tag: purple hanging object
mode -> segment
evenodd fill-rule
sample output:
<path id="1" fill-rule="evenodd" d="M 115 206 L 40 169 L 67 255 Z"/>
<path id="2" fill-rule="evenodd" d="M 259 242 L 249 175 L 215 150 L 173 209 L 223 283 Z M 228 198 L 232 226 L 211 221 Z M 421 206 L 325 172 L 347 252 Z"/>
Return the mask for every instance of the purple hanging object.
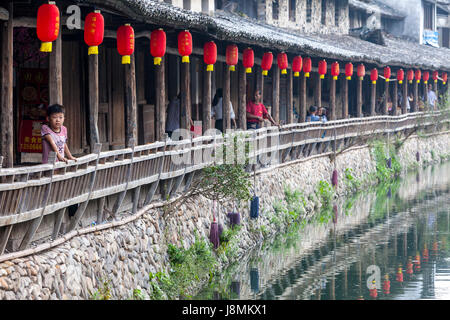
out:
<path id="1" fill-rule="evenodd" d="M 231 227 L 234 227 L 236 225 L 240 225 L 240 214 L 237 212 L 229 212 L 227 215 L 229 219 Z"/>
<path id="2" fill-rule="evenodd" d="M 218 226 L 217 222 L 213 221 L 211 224 L 210 231 L 210 240 L 214 247 L 214 249 L 217 249 L 219 245 L 219 235 Z"/>
<path id="3" fill-rule="evenodd" d="M 416 161 L 419 162 L 420 162 L 420 154 L 417 150 L 416 155 Z"/>
<path id="4" fill-rule="evenodd" d="M 335 187 L 339 186 L 338 185 L 338 173 L 336 169 L 333 171 L 332 178 L 332 185 Z"/>
<path id="5" fill-rule="evenodd" d="M 390 158 L 389 157 L 386 161 L 387 166 L 390 170 L 392 166 L 392 159 Z"/>

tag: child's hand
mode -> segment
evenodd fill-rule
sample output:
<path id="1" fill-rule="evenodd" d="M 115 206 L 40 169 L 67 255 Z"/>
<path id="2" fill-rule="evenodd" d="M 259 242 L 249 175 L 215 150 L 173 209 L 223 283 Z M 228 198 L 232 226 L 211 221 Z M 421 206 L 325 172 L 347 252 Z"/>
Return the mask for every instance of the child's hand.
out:
<path id="1" fill-rule="evenodd" d="M 76 163 L 77 160 L 78 159 L 72 156 L 71 156 L 67 158 L 70 160 L 74 160 Z"/>
<path id="2" fill-rule="evenodd" d="M 66 163 L 68 162 L 68 160 L 60 154 L 58 153 L 57 152 L 57 157 L 59 161 L 62 161 Z"/>

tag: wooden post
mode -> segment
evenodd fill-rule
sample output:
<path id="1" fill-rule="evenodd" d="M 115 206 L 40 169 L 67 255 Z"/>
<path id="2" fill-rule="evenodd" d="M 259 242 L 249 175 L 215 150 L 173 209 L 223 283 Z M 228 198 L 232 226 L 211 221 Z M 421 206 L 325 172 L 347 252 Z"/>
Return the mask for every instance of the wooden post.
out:
<path id="1" fill-rule="evenodd" d="M 54 42 L 53 49 L 49 57 L 49 105 L 58 104 L 63 105 L 62 82 L 62 47 L 61 32 L 60 32 L 57 39 Z"/>
<path id="2" fill-rule="evenodd" d="M 404 80 L 402 86 L 403 90 L 402 97 L 403 95 L 402 102 L 402 114 L 406 114 L 408 112 L 407 108 L 408 90 L 408 85 L 407 80 Z"/>
<path id="3" fill-rule="evenodd" d="M 287 123 L 290 124 L 294 122 L 293 119 L 293 74 L 292 69 L 288 69 L 287 88 Z"/>
<path id="4" fill-rule="evenodd" d="M 156 86 L 156 102 L 155 111 L 156 120 L 155 118 L 156 128 L 156 141 L 162 141 L 165 132 L 166 116 L 165 91 L 165 64 L 166 58 L 163 56 L 161 62 L 159 66 L 155 66 Z"/>
<path id="5" fill-rule="evenodd" d="M 90 143 L 91 153 L 93 152 L 95 144 L 100 142 L 99 136 L 98 125 L 98 119 L 99 97 L 99 84 L 98 61 L 98 54 L 92 54 L 88 56 L 89 89 L 89 114 L 90 136 Z"/>
<path id="6" fill-rule="evenodd" d="M 238 110 L 239 116 L 239 129 L 246 130 L 247 130 L 246 108 L 246 74 L 245 69 L 243 66 L 239 66 L 239 106 Z"/>
<path id="7" fill-rule="evenodd" d="M 280 91 L 280 70 L 277 65 L 274 69 L 273 78 L 273 95 L 272 116 L 275 122 L 278 123 L 280 119 L 279 114 Z"/>
<path id="8" fill-rule="evenodd" d="M 371 86 L 371 105 L 370 114 L 371 116 L 375 116 L 376 114 L 376 83 L 372 83 Z"/>
<path id="9" fill-rule="evenodd" d="M 418 110 L 418 105 L 419 107 L 418 100 L 419 97 L 418 92 L 418 84 L 417 80 L 414 79 L 414 101 L 412 106 L 411 107 L 411 111 L 413 112 L 417 112 Z"/>
<path id="10" fill-rule="evenodd" d="M 424 83 L 426 82 L 423 82 L 424 94 L 424 104 L 426 107 L 430 107 L 428 105 L 428 89 L 427 86 L 429 85 Z"/>
<path id="11" fill-rule="evenodd" d="M 396 115 L 397 111 L 398 103 L 398 86 L 397 81 L 394 81 L 393 84 L 393 96 L 391 100 L 392 100 L 392 105 L 393 115 Z"/>
<path id="12" fill-rule="evenodd" d="M 136 86 L 135 58 L 134 52 L 131 56 L 130 63 L 125 65 L 125 81 L 126 79 L 125 88 L 125 99 L 127 114 L 127 130 L 126 137 L 127 147 L 131 147 L 127 144 L 133 139 L 137 142 L 137 109 Z"/>
<path id="13" fill-rule="evenodd" d="M 257 78 L 258 84 L 257 86 L 261 93 L 261 100 L 263 104 L 264 102 L 263 100 L 264 96 L 264 81 L 265 77 L 262 73 L 262 69 L 260 66 L 258 69 L 258 74 Z"/>
<path id="14" fill-rule="evenodd" d="M 231 112 L 230 107 L 230 102 L 231 98 L 230 91 L 230 87 L 231 83 L 230 78 L 230 71 L 229 66 L 225 63 L 223 63 L 224 81 L 223 90 L 223 94 L 222 109 L 223 113 L 222 117 L 223 121 L 223 132 L 227 132 L 227 129 L 231 129 L 231 120 L 230 116 Z"/>
<path id="15" fill-rule="evenodd" d="M 349 117 L 348 110 L 348 92 L 349 80 L 345 79 L 341 80 L 343 81 L 343 104 L 342 115 L 343 119 L 347 119 Z"/>
<path id="16" fill-rule="evenodd" d="M 322 81 L 321 83 L 320 75 L 316 74 L 316 82 L 315 99 L 315 104 L 319 110 L 321 107 L 321 99 L 322 101 L 321 94 L 321 87 Z"/>
<path id="17" fill-rule="evenodd" d="M 388 106 L 389 88 L 389 81 L 385 81 L 384 94 L 383 108 L 382 113 L 384 115 L 388 115 Z"/>
<path id="18" fill-rule="evenodd" d="M 306 90 L 307 78 L 304 73 L 302 73 L 301 78 L 299 91 L 300 93 L 299 101 L 300 109 L 299 122 L 305 122 L 306 118 L 306 112 L 307 108 L 306 104 L 307 92 Z"/>
<path id="19" fill-rule="evenodd" d="M 13 168 L 14 158 L 14 141 L 13 118 L 13 3 L 10 1 L 9 8 L 9 19 L 3 23 L 2 34 L 2 78 L 1 101 L 1 108 L 0 117 L 1 121 L 0 125 L 1 129 L 1 155 L 4 157 L 3 162 L 3 166 Z"/>
<path id="20" fill-rule="evenodd" d="M 357 84 L 357 116 L 358 118 L 363 117 L 362 108 L 362 82 L 363 80 L 358 77 Z"/>
<path id="21" fill-rule="evenodd" d="M 190 130 L 190 119 L 192 119 L 191 110 L 191 102 L 190 79 L 190 63 L 181 63 L 181 87 L 180 91 L 181 95 L 181 110 L 183 111 L 180 113 L 186 115 L 182 119 L 180 127 L 186 129 Z"/>
<path id="22" fill-rule="evenodd" d="M 330 85 L 330 120 L 336 120 L 336 80 L 334 80 L 331 76 Z"/>
<path id="23" fill-rule="evenodd" d="M 212 72 L 210 71 L 206 71 L 206 66 L 204 63 L 204 67 L 203 92 L 202 106 L 203 118 L 203 122 L 202 129 L 203 127 L 202 133 L 204 134 L 207 130 L 211 128 L 211 82 Z"/>

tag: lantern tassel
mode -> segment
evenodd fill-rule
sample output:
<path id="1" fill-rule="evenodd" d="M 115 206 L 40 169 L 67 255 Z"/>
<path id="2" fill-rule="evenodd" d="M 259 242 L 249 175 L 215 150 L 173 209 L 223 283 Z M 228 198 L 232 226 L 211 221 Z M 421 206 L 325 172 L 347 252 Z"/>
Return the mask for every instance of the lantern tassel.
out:
<path id="1" fill-rule="evenodd" d="M 299 72 L 294 72 L 294 77 L 299 77 L 300 72 L 299 74 Z"/>
<path id="2" fill-rule="evenodd" d="M 131 63 L 131 59 L 129 55 L 125 55 L 123 56 L 122 57 L 122 64 L 129 64 Z"/>
<path id="3" fill-rule="evenodd" d="M 402 84 L 404 82 L 401 80 L 399 80 L 399 84 Z"/>
<path id="4" fill-rule="evenodd" d="M 98 54 L 98 46 L 90 46 L 88 50 L 88 55 Z"/>
<path id="5" fill-rule="evenodd" d="M 281 72 L 281 74 L 287 74 L 287 70 L 285 69 L 284 68 Z"/>
<path id="6" fill-rule="evenodd" d="M 246 68 L 246 73 L 251 73 L 252 72 L 252 68 Z"/>
<path id="7" fill-rule="evenodd" d="M 189 56 L 182 56 L 182 63 L 190 63 L 190 61 Z"/>
<path id="8" fill-rule="evenodd" d="M 207 66 L 206 71 L 213 71 L 213 69 L 214 65 L 210 64 L 208 65 Z"/>
<path id="9" fill-rule="evenodd" d="M 268 75 L 268 70 L 263 70 L 262 73 L 265 77 L 266 76 Z"/>
<path id="10" fill-rule="evenodd" d="M 333 80 L 337 80 L 338 78 L 338 76 L 333 76 Z"/>
<path id="11" fill-rule="evenodd" d="M 320 75 L 320 79 L 324 79 L 325 76 L 322 74 Z"/>
<path id="12" fill-rule="evenodd" d="M 40 51 L 43 52 L 52 52 L 52 42 L 42 42 L 41 44 Z"/>
<path id="13" fill-rule="evenodd" d="M 160 65 L 161 63 L 162 58 L 160 57 L 154 57 L 154 65 Z"/>
<path id="14" fill-rule="evenodd" d="M 372 84 L 376 84 L 376 81 L 372 81 Z"/>
<path id="15" fill-rule="evenodd" d="M 232 65 L 230 67 L 229 65 L 229 70 L 234 72 L 235 71 L 235 67 L 236 66 Z"/>
<path id="16" fill-rule="evenodd" d="M 417 80 L 417 83 L 420 83 L 420 80 Z"/>
<path id="17" fill-rule="evenodd" d="M 387 83 L 388 82 L 391 80 L 388 78 L 385 79 Z"/>
<path id="18" fill-rule="evenodd" d="M 305 75 L 306 78 L 309 78 L 310 74 L 309 72 L 306 72 Z"/>
<path id="19" fill-rule="evenodd" d="M 347 76 L 346 78 L 347 80 L 351 80 L 351 76 Z"/>
<path id="20" fill-rule="evenodd" d="M 436 79 L 435 78 L 434 83 L 437 83 L 439 81 Z"/>

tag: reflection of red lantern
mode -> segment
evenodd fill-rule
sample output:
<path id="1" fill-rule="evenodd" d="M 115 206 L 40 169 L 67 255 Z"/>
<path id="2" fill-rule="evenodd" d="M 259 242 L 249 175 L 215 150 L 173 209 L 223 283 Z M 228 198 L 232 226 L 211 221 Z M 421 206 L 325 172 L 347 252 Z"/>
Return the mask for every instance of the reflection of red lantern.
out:
<path id="1" fill-rule="evenodd" d="M 423 79 L 425 84 L 427 84 L 429 79 L 429 72 L 427 71 L 426 70 L 423 74 Z"/>
<path id="2" fill-rule="evenodd" d="M 99 10 L 90 13 L 86 16 L 85 21 L 84 38 L 85 42 L 89 47 L 88 51 L 88 55 L 94 54 L 98 54 L 98 46 L 103 42 L 104 32 L 104 19 L 102 15 Z"/>
<path id="3" fill-rule="evenodd" d="M 420 272 L 421 268 L 421 266 L 420 253 L 417 251 L 414 262 L 414 264 L 416 272 Z"/>
<path id="4" fill-rule="evenodd" d="M 372 84 L 376 84 L 376 82 L 378 78 L 378 71 L 375 67 L 374 69 L 372 69 L 370 77 L 372 82 Z"/>
<path id="5" fill-rule="evenodd" d="M 407 71 L 407 79 L 410 84 L 411 84 L 414 78 L 414 71 L 411 69 Z"/>
<path id="6" fill-rule="evenodd" d="M 375 279 L 373 280 L 372 281 L 372 287 L 369 289 L 370 295 L 372 298 L 377 298 L 377 290 L 376 283 Z"/>
<path id="7" fill-rule="evenodd" d="M 204 61 L 207 66 L 206 71 L 213 71 L 213 67 L 216 62 L 217 58 L 217 48 L 216 44 L 212 41 L 205 43 L 204 48 Z"/>
<path id="8" fill-rule="evenodd" d="M 302 57 L 300 56 L 295 56 L 292 63 L 292 70 L 294 74 L 294 77 L 299 77 L 299 75 L 302 69 Z"/>
<path id="9" fill-rule="evenodd" d="M 234 45 L 228 45 L 226 49 L 226 62 L 229 67 L 230 72 L 231 71 L 235 71 L 235 65 L 237 65 L 238 61 L 238 49 L 237 45 L 233 44 Z"/>
<path id="10" fill-rule="evenodd" d="M 321 60 L 320 62 L 319 60 L 318 70 L 319 76 L 320 74 L 320 79 L 324 79 L 325 75 L 327 72 L 327 62 L 325 60 Z"/>
<path id="11" fill-rule="evenodd" d="M 361 81 L 364 77 L 366 72 L 365 70 L 365 66 L 363 64 L 359 64 L 357 68 L 357 75 Z"/>
<path id="12" fill-rule="evenodd" d="M 305 75 L 305 77 L 309 77 L 312 67 L 312 63 L 311 58 L 307 57 L 303 59 L 303 71 Z"/>
<path id="13" fill-rule="evenodd" d="M 243 55 L 243 65 L 247 74 L 252 72 L 252 68 L 254 65 L 254 51 L 250 48 L 248 48 L 244 50 Z"/>
<path id="14" fill-rule="evenodd" d="M 407 268 L 406 273 L 409 275 L 413 274 L 413 266 L 411 258 L 409 258 L 407 263 L 406 270 Z"/>
<path id="15" fill-rule="evenodd" d="M 60 20 L 60 13 L 58 8 L 53 1 L 47 4 L 43 4 L 39 7 L 37 15 L 37 23 L 36 27 L 37 31 L 37 36 L 42 42 L 40 49 L 41 52 L 52 52 L 52 41 L 56 40 L 59 34 Z"/>
<path id="16" fill-rule="evenodd" d="M 399 266 L 399 267 L 396 274 L 396 281 L 402 283 L 403 281 L 403 275 L 401 266 Z"/>
<path id="17" fill-rule="evenodd" d="M 447 81 L 447 73 L 443 73 L 442 76 L 444 86 L 445 85 Z"/>
<path id="18" fill-rule="evenodd" d="M 425 246 L 422 253 L 422 257 L 424 262 L 427 262 L 429 258 L 429 252 L 426 245 Z"/>
<path id="19" fill-rule="evenodd" d="M 178 34 L 178 49 L 179 53 L 182 57 L 182 63 L 188 63 L 190 62 L 189 57 L 192 53 L 192 36 L 190 32 L 186 30 L 184 30 Z"/>
<path id="20" fill-rule="evenodd" d="M 391 70 L 389 66 L 388 66 L 384 68 L 384 77 L 386 82 L 389 82 L 391 75 Z"/>
<path id="21" fill-rule="evenodd" d="M 288 61 L 287 54 L 283 52 L 277 55 L 277 59 L 278 67 L 281 71 L 281 74 L 287 74 Z"/>
<path id="22" fill-rule="evenodd" d="M 150 44 L 151 50 L 151 54 L 154 58 L 154 65 L 160 65 L 161 60 L 165 53 L 166 49 L 166 34 L 161 28 L 153 31 L 152 30 Z"/>
<path id="23" fill-rule="evenodd" d="M 268 52 L 264 53 L 261 64 L 262 72 L 263 75 L 266 76 L 268 75 L 268 71 L 271 69 L 273 61 L 273 55 L 271 52 Z"/>
<path id="24" fill-rule="evenodd" d="M 397 79 L 400 85 L 401 83 L 402 85 L 404 78 L 404 71 L 403 69 L 399 69 L 397 72 Z"/>
<path id="25" fill-rule="evenodd" d="M 418 84 L 419 82 L 420 84 L 421 76 L 422 78 L 421 70 L 416 70 L 415 73 L 415 78 Z"/>
<path id="26" fill-rule="evenodd" d="M 338 62 L 334 62 L 333 64 L 332 62 L 331 69 L 331 75 L 332 75 L 334 80 L 337 80 L 338 78 L 338 76 L 340 72 L 339 68 L 339 64 Z"/>
<path id="27" fill-rule="evenodd" d="M 353 74 L 354 70 L 353 69 L 353 64 L 351 63 L 347 63 L 345 67 L 345 75 L 347 80 L 351 80 L 351 78 Z"/>
<path id="28" fill-rule="evenodd" d="M 437 83 L 439 74 L 438 71 L 433 71 L 433 76 L 432 76 L 435 83 Z"/>
<path id="29" fill-rule="evenodd" d="M 386 273 L 385 278 L 383 282 L 383 292 L 385 295 L 389 295 L 390 293 L 390 284 L 389 275 L 387 274 Z"/>
<path id="30" fill-rule="evenodd" d="M 134 31 L 130 24 L 126 24 L 119 27 L 117 31 L 117 49 L 119 53 L 122 57 L 122 64 L 130 64 L 130 56 L 133 55 L 135 42 L 134 41 Z"/>

